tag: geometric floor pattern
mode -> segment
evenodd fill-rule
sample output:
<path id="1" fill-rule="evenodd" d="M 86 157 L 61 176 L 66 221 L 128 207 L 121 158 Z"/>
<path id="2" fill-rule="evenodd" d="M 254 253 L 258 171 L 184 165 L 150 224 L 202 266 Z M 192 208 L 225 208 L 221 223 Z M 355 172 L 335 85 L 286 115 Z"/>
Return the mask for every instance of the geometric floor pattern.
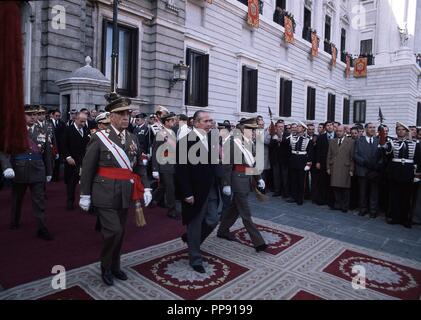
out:
<path id="1" fill-rule="evenodd" d="M 100 279 L 98 262 L 67 272 L 65 290 L 54 290 L 51 285 L 51 277 L 25 284 L 0 292 L 0 299 L 78 299 L 82 300 L 95 299 L 131 299 L 152 300 L 205 299 L 228 300 L 247 299 L 292 300 L 300 299 L 313 300 L 385 300 L 406 299 L 419 300 L 421 296 L 421 263 L 337 241 L 309 232 L 259 219 L 254 219 L 269 246 L 267 252 L 256 253 L 250 242 L 248 235 L 239 220 L 233 228 L 236 240 L 232 242 L 217 238 L 214 232 L 202 246 L 206 274 L 195 273 L 188 265 L 186 245 L 178 239 L 126 254 L 122 258 L 122 265 L 130 279 L 126 281 L 115 281 L 115 286 L 106 287 Z M 356 269 L 363 273 L 365 281 L 355 284 Z"/>

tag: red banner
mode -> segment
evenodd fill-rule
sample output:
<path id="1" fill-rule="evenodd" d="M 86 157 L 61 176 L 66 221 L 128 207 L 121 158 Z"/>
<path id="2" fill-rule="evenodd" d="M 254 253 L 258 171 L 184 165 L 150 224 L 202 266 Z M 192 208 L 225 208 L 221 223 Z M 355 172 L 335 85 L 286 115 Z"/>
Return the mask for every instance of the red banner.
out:
<path id="1" fill-rule="evenodd" d="M 348 53 L 346 56 L 346 64 L 345 75 L 347 79 L 350 75 L 351 71 L 351 57 Z"/>
<path id="2" fill-rule="evenodd" d="M 312 32 L 311 35 L 311 41 L 312 45 L 311 52 L 312 56 L 315 57 L 318 55 L 319 39 L 318 40 L 317 34 L 316 32 Z"/>
<path id="3" fill-rule="evenodd" d="M 294 43 L 294 37 L 293 24 L 291 18 L 285 15 L 284 18 L 285 37 L 285 41 L 288 43 Z"/>
<path id="4" fill-rule="evenodd" d="M 358 78 L 361 77 L 366 77 L 367 75 L 367 69 L 368 59 L 366 58 L 358 58 L 355 60 L 354 67 L 354 77 Z"/>
<path id="5" fill-rule="evenodd" d="M 336 67 L 337 55 L 337 49 L 335 45 L 333 44 L 331 44 L 331 46 L 332 58 L 331 63 L 333 67 Z"/>
<path id="6" fill-rule="evenodd" d="M 248 0 L 248 14 L 247 23 L 253 27 L 257 28 L 258 26 L 259 28 L 259 5 L 258 0 Z"/>

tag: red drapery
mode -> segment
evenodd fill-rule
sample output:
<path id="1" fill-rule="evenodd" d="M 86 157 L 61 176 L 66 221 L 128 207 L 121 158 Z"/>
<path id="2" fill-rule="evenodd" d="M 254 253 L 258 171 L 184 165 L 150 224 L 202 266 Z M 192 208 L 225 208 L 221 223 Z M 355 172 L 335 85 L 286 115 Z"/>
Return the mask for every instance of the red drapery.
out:
<path id="1" fill-rule="evenodd" d="M 27 134 L 23 103 L 23 55 L 21 25 L 21 16 L 20 5 L 18 1 L 6 1 L 0 3 L 0 102 L 0 151 L 7 153 L 18 153 L 22 152 L 28 148 L 27 141 Z"/>

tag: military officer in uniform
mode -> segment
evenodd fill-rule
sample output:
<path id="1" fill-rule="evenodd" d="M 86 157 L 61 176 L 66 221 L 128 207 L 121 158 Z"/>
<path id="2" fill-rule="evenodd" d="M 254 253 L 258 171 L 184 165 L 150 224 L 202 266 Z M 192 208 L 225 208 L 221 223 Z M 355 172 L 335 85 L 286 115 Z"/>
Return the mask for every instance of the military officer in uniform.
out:
<path id="1" fill-rule="evenodd" d="M 13 179 L 15 176 L 14 171 L 11 166 L 9 159 L 9 157 L 5 154 L 1 152 L 0 153 L 0 167 L 2 174 L 3 172 L 3 176 L 2 178 L 0 175 L 0 191 L 2 188 L 3 180 L 2 180 L 4 176 L 5 179 Z"/>
<path id="2" fill-rule="evenodd" d="M 101 222 L 101 231 L 103 238 L 103 245 L 101 253 L 101 269 L 103 282 L 108 285 L 113 285 L 114 277 L 121 280 L 127 280 L 127 276 L 121 269 L 120 263 L 121 249 L 125 231 L 126 218 L 131 201 L 144 201 L 144 205 L 148 205 L 152 198 L 146 176 L 140 165 L 141 160 L 136 137 L 127 131 L 129 120 L 131 99 L 120 97 L 110 102 L 106 107 L 106 111 L 110 112 L 110 127 L 105 130 L 97 131 L 92 137 L 88 146 L 82 165 L 80 207 L 87 212 L 92 204 Z"/>
<path id="3" fill-rule="evenodd" d="M 295 202 L 299 205 L 303 205 L 305 177 L 306 173 L 311 169 L 313 156 L 313 145 L 312 141 L 305 133 L 307 127 L 303 122 L 299 121 L 297 125 L 297 130 L 296 135 L 292 135 L 289 137 L 290 153 L 289 164 L 291 183 L 291 197 L 293 198 L 286 201 L 290 203 Z"/>
<path id="4" fill-rule="evenodd" d="M 174 113 L 169 113 L 161 118 L 164 128 L 158 132 L 153 146 L 152 159 L 152 174 L 155 179 L 159 179 L 159 185 L 153 195 L 155 201 L 160 202 L 161 197 L 165 199 L 165 205 L 168 209 L 167 216 L 174 219 L 179 219 L 181 215 L 176 209 L 175 188 L 174 176 L 175 172 L 175 168 L 174 168 L 176 161 L 175 157 L 177 140 L 176 139 L 176 135 L 173 129 L 176 116 Z"/>
<path id="5" fill-rule="evenodd" d="M 110 118 L 109 120 L 110 113 L 108 112 L 102 112 L 96 116 L 95 120 L 97 124 L 97 128 L 95 131 L 94 129 L 94 133 L 99 130 L 107 130 L 105 129 L 109 128 L 110 122 Z"/>
<path id="6" fill-rule="evenodd" d="M 218 237 L 233 241 L 234 237 L 230 232 L 230 227 L 235 223 L 239 216 L 241 217 L 244 225 L 257 252 L 266 250 L 267 245 L 251 218 L 251 213 L 248 201 L 248 196 L 257 184 L 259 188 L 264 189 L 265 183 L 261 176 L 256 174 L 252 176 L 249 171 L 256 165 L 255 155 L 253 155 L 253 130 L 258 129 L 257 118 L 251 118 L 240 121 L 237 133 L 231 140 L 231 153 L 230 157 L 231 165 L 225 165 L 224 176 L 222 183 L 223 185 L 223 193 L 228 196 L 233 192 L 233 198 L 231 203 L 226 212 L 223 216 L 217 234 Z M 235 164 L 235 153 L 241 154 L 241 163 Z"/>
<path id="7" fill-rule="evenodd" d="M 37 237 L 48 241 L 53 239 L 46 226 L 45 211 L 45 182 L 51 181 L 52 171 L 52 154 L 51 145 L 48 139 L 48 132 L 39 126 L 35 125 L 35 116 L 38 111 L 38 106 L 34 105 L 25 105 L 25 115 L 28 133 L 28 141 L 29 149 L 25 152 L 21 154 L 15 154 L 11 156 L 11 162 L 15 175 L 13 183 L 12 194 L 11 229 L 18 229 L 20 224 L 22 201 L 28 186 L 31 190 L 32 205 L 38 224 L 38 228 Z"/>
<path id="8" fill-rule="evenodd" d="M 415 172 L 421 173 L 421 153 L 420 144 L 413 140 L 410 134 L 410 128 L 401 122 L 397 122 L 396 127 L 397 138 L 391 141 L 388 141 L 384 147 L 387 153 L 393 156 L 387 168 L 389 180 L 391 185 L 391 207 L 390 216 L 386 221 L 390 224 L 401 224 L 408 228 L 411 228 L 411 198 Z"/>

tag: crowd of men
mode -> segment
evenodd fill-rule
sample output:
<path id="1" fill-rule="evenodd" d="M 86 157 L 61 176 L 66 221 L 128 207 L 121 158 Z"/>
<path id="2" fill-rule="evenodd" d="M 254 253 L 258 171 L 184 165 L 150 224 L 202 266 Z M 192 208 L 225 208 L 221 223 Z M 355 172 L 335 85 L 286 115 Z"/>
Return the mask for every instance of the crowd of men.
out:
<path id="1" fill-rule="evenodd" d="M 421 130 L 398 122 L 396 126 L 396 137 L 390 137 L 386 126 L 379 127 L 373 123 L 351 126 L 329 121 L 316 125 L 299 121 L 289 124 L 280 119 L 266 127 L 262 116 L 241 120 L 236 124 L 227 121 L 216 123 L 207 111 L 197 111 L 191 118 L 184 114 L 177 115 L 160 106 L 150 115 L 133 111 L 130 99 L 120 98 L 109 103 L 104 110 L 70 110 L 68 123 L 62 121 L 60 110 L 48 111 L 40 105 L 25 105 L 25 115 L 28 132 L 29 149 L 22 154 L 10 155 L 0 154 L 0 161 L 4 179 L 12 179 L 12 195 L 11 230 L 20 228 L 22 200 L 26 190 L 30 187 L 34 213 L 38 223 L 37 236 L 45 240 L 53 240 L 45 219 L 46 182 L 60 181 L 61 167 L 64 163 L 64 180 L 67 190 L 66 210 L 74 210 L 77 200 L 80 207 L 97 215 L 96 230 L 101 232 L 104 240 L 101 255 L 101 272 L 103 281 L 111 286 L 114 278 L 126 281 L 127 275 L 120 269 L 120 257 L 127 213 L 131 201 L 135 202 L 136 208 L 160 206 L 166 209 L 167 217 L 182 220 L 187 232 L 180 237 L 187 243 L 191 268 L 198 272 L 205 273 L 199 246 L 219 224 L 217 236 L 230 241 L 235 240 L 229 228 L 241 217 L 257 252 L 266 250 L 267 245 L 254 224 L 247 197 L 251 191 L 264 198 L 269 189 L 274 197 L 283 197 L 287 202 L 302 205 L 306 200 L 344 212 L 357 209 L 361 217 L 367 215 L 374 220 L 380 213 L 385 215 L 387 223 L 408 226 L 421 223 Z M 256 149 L 259 135 L 264 143 L 264 169 L 261 173 L 256 168 Z M 190 157 L 186 163 L 180 163 L 179 154 L 205 154 L 205 162 L 196 163 Z M 241 155 L 240 160 L 235 162 L 235 151 Z M 80 182 L 80 197 L 75 193 Z M 215 146 L 211 135 L 217 137 Z M 187 148 L 180 151 L 183 142 Z M 211 153 L 215 147 L 219 152 Z M 164 161 L 172 158 L 176 161 Z"/>

